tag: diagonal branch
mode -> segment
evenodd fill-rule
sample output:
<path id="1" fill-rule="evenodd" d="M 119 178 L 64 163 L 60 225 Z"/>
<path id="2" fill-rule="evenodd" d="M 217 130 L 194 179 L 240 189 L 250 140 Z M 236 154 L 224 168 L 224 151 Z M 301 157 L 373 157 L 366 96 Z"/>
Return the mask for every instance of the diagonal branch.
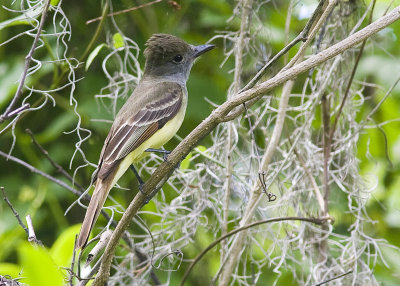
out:
<path id="1" fill-rule="evenodd" d="M 24 132 L 28 133 L 32 140 L 32 141 L 36 146 L 42 153 L 54 168 L 73 184 L 84 193 L 85 189 L 73 179 L 73 177 L 60 165 L 51 158 L 47 150 L 44 149 L 39 143 L 32 132 L 28 127 Z"/>
<path id="2" fill-rule="evenodd" d="M 164 162 L 158 167 L 144 186 L 143 193 L 138 193 L 130 204 L 117 226 L 106 248 L 100 270 L 93 284 L 94 285 L 104 285 L 109 277 L 111 264 L 117 244 L 125 229 L 127 228 L 133 217 L 142 206 L 146 200 L 146 196 L 154 195 L 162 186 L 172 173 L 175 167 L 196 145 L 199 141 L 209 134 L 219 123 L 223 122 L 224 117 L 233 109 L 241 104 L 268 92 L 279 86 L 289 80 L 344 52 L 350 48 L 358 44 L 396 21 L 400 18 L 400 5 L 388 14 L 382 17 L 366 27 L 350 36 L 338 43 L 315 55 L 311 56 L 306 60 L 278 74 L 272 78 L 232 98 L 217 108 L 185 138 L 181 142 L 170 154 L 167 162 Z"/>
<path id="3" fill-rule="evenodd" d="M 28 237 L 29 235 L 28 229 L 22 221 L 19 215 L 19 214 L 13 206 L 11 202 L 9 200 L 6 194 L 3 186 L 1 186 L 0 189 L 2 193 L 3 198 L 4 200 L 10 208 L 17 220 L 19 224 L 24 230 L 26 233 Z"/>
<path id="4" fill-rule="evenodd" d="M 66 189 L 70 191 L 74 194 L 78 196 L 82 193 L 78 191 L 64 182 L 38 169 L 26 162 L 20 159 L 13 156 L 0 151 L 0 156 L 1 156 L 7 159 L 5 160 L 10 160 L 15 162 L 25 167 L 31 171 L 32 172 L 40 175 L 44 177 Z"/>
<path id="5" fill-rule="evenodd" d="M 152 5 L 164 1 L 162 0 L 154 0 L 154 1 L 143 4 L 119 11 L 107 14 L 108 17 L 114 16 L 126 13 L 143 8 L 147 7 Z M 86 24 L 90 24 L 92 23 L 103 19 L 105 15 L 103 15 L 101 16 L 87 21 Z"/>

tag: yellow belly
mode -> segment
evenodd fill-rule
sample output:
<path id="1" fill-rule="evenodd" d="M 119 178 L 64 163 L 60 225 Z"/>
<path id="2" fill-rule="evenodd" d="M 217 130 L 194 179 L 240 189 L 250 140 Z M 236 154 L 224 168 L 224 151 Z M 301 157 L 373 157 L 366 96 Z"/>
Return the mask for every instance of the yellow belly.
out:
<path id="1" fill-rule="evenodd" d="M 180 127 L 183 121 L 185 115 L 186 107 L 185 99 L 180 110 L 174 118 L 169 121 L 159 130 L 152 136 L 124 158 L 118 167 L 118 170 L 113 180 L 111 187 L 115 185 L 121 176 L 124 174 L 131 164 L 140 160 L 150 154 L 144 151 L 148 149 L 153 148 L 157 149 L 166 143 L 176 134 Z"/>

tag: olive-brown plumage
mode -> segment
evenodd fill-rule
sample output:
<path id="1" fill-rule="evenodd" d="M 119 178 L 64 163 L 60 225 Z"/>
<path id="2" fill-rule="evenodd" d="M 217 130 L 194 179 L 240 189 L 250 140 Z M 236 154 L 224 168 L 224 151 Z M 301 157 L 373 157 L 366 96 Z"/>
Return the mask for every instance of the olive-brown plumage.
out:
<path id="1" fill-rule="evenodd" d="M 143 77 L 130 97 L 118 113 L 113 123 L 102 149 L 97 170 L 94 176 L 95 186 L 93 194 L 85 215 L 77 243 L 77 249 L 85 246 L 92 229 L 104 204 L 110 190 L 131 164 L 139 160 L 146 155 L 145 151 L 150 148 L 159 148 L 172 138 L 180 127 L 184 117 L 187 104 L 187 96 L 186 81 L 193 63 L 198 56 L 214 47 L 210 45 L 193 46 L 174 36 L 166 34 L 155 34 L 147 41 L 144 53 L 146 61 Z"/>

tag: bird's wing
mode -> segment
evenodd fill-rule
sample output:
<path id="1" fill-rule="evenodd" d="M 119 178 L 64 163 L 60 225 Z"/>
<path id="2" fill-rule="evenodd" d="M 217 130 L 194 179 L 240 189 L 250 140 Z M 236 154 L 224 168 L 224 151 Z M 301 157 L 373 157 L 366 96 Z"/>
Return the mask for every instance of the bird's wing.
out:
<path id="1" fill-rule="evenodd" d="M 181 85 L 177 83 L 167 82 L 163 82 L 155 84 L 145 92 L 149 94 L 141 95 L 151 99 L 138 110 L 121 113 L 123 118 L 113 125 L 106 139 L 100 158 L 99 169 L 97 177 L 103 179 L 109 175 L 118 165 L 119 161 L 133 151 L 160 129 L 172 118 L 178 113 L 182 104 L 184 93 Z M 127 109 L 123 107 L 121 110 L 126 111 Z"/>

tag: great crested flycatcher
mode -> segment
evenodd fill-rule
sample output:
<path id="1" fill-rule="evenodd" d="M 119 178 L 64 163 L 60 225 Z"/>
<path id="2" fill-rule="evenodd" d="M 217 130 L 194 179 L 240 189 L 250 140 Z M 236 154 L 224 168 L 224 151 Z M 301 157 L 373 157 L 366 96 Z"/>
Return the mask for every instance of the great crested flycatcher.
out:
<path id="1" fill-rule="evenodd" d="M 212 49 L 214 45 L 205 45 L 193 46 L 174 36 L 166 34 L 154 34 L 147 42 L 145 52 L 146 62 L 143 77 L 127 101 L 119 111 L 106 138 L 101 152 L 97 171 L 94 176 L 95 186 L 79 235 L 76 248 L 81 248 L 85 246 L 92 229 L 104 204 L 110 190 L 131 165 L 145 156 L 148 149 L 153 148 L 159 148 L 174 136 L 182 124 L 187 106 L 187 94 L 186 82 L 195 59 L 202 54 Z"/>

